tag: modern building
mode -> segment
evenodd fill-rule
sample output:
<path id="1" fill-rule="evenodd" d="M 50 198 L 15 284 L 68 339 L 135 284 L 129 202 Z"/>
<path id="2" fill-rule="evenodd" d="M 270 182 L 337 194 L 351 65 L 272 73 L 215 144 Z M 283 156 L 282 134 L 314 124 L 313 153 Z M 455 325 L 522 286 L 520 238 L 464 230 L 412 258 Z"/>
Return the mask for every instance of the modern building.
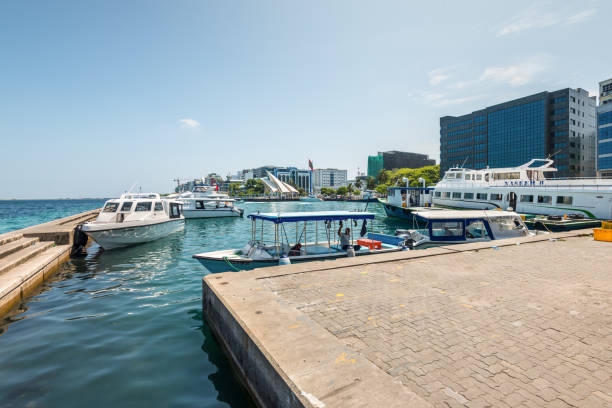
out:
<path id="1" fill-rule="evenodd" d="M 428 155 L 410 152 L 392 151 L 385 152 L 380 152 L 375 156 L 368 156 L 368 176 L 376 177 L 382 169 L 391 170 L 402 168 L 418 168 L 436 164 L 435 159 L 429 159 Z"/>
<path id="2" fill-rule="evenodd" d="M 599 97 L 599 105 L 597 109 L 597 173 L 599 177 L 612 177 L 612 78 L 605 81 L 600 82 Z"/>
<path id="3" fill-rule="evenodd" d="M 308 193 L 312 193 L 312 174 L 311 170 L 302 170 L 295 167 L 277 167 L 270 171 L 273 175 L 281 181 L 288 184 L 292 185 L 297 188 L 301 188 Z"/>
<path id="4" fill-rule="evenodd" d="M 322 188 L 329 188 L 336 189 L 343 186 L 347 187 L 347 170 L 343 170 L 328 168 L 326 169 L 317 169 L 313 170 L 312 174 L 313 178 L 313 187 L 315 192 L 318 193 L 320 192 Z"/>
<path id="5" fill-rule="evenodd" d="M 535 158 L 552 157 L 558 170 L 557 177 L 595 177 L 596 133 L 596 98 L 583 89 L 567 88 L 552 92 L 543 92 L 492 106 L 461 116 L 446 116 L 440 118 L 440 170 L 442 174 L 451 167 L 461 166 L 475 169 L 519 166 Z"/>

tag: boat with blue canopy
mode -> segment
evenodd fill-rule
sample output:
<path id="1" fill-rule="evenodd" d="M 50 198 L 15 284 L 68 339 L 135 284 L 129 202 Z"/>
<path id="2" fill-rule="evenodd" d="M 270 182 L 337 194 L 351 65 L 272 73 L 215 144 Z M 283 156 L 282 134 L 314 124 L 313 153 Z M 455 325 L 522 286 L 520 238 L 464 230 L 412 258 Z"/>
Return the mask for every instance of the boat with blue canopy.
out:
<path id="1" fill-rule="evenodd" d="M 396 230 L 396 236 L 403 238 L 407 246 L 411 248 L 424 248 L 443 245 L 490 241 L 535 235 L 537 233 L 529 231 L 521 216 L 515 212 L 505 211 L 470 210 L 441 210 L 439 211 L 414 211 L 413 216 L 414 229 Z"/>
<path id="2" fill-rule="evenodd" d="M 374 219 L 375 214 L 370 212 L 346 211 L 319 211 L 315 212 L 298 212 L 258 213 L 247 215 L 251 222 L 251 234 L 249 242 L 242 248 L 214 251 L 192 255 L 211 273 L 243 270 L 301 262 L 336 259 L 352 256 L 359 256 L 398 251 L 404 249 L 402 238 L 368 231 L 368 222 Z"/>

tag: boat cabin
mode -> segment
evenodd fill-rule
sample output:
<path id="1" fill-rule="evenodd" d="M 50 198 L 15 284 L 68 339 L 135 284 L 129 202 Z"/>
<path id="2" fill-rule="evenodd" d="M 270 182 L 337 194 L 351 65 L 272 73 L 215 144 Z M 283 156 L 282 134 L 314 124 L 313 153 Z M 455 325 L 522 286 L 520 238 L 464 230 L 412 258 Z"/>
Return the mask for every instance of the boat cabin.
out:
<path id="1" fill-rule="evenodd" d="M 553 160 L 547 159 L 534 159 L 518 167 L 489 169 L 489 168 L 477 170 L 462 168 L 450 168 L 445 174 L 441 182 L 458 183 L 484 183 L 486 184 L 513 183 L 529 185 L 537 185 L 547 180 L 546 173 L 556 172 L 558 170 L 552 167 Z"/>
<path id="2" fill-rule="evenodd" d="M 116 222 L 139 221 L 148 218 L 166 217 L 172 219 L 181 217 L 181 203 L 161 198 L 159 194 L 155 193 L 126 193 L 121 195 L 119 199 L 112 199 L 107 201 L 95 222 L 105 222 L 103 223 Z"/>
<path id="3" fill-rule="evenodd" d="M 459 243 L 485 241 L 525 236 L 529 234 L 527 227 L 520 216 L 516 212 L 502 211 L 470 210 L 456 211 L 451 209 L 444 211 L 419 211 L 414 213 L 415 218 L 419 224 L 425 227 L 417 230 L 409 230 L 413 243 Z"/>
<path id="4" fill-rule="evenodd" d="M 389 187 L 388 189 L 388 199 L 387 197 L 388 204 L 398 207 L 406 208 L 415 207 L 426 207 L 431 205 L 434 188 L 432 187 Z"/>

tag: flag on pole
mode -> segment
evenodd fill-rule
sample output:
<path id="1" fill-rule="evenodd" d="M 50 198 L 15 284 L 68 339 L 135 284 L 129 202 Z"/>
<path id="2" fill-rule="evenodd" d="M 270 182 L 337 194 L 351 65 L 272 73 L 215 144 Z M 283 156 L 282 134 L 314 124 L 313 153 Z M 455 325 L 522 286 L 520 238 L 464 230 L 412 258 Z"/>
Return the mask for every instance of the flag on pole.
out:
<path id="1" fill-rule="evenodd" d="M 312 169 L 313 171 L 313 164 L 311 160 L 309 158 L 308 163 L 308 165 L 311 171 Z"/>

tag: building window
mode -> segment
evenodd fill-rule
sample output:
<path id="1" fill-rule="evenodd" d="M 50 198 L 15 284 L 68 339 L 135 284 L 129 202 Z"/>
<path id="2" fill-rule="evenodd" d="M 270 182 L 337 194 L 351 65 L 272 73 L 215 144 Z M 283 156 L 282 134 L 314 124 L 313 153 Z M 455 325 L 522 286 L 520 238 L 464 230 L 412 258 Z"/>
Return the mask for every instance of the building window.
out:
<path id="1" fill-rule="evenodd" d="M 573 199 L 573 197 L 569 196 L 557 196 L 556 201 L 557 204 L 570 205 L 572 205 Z"/>

